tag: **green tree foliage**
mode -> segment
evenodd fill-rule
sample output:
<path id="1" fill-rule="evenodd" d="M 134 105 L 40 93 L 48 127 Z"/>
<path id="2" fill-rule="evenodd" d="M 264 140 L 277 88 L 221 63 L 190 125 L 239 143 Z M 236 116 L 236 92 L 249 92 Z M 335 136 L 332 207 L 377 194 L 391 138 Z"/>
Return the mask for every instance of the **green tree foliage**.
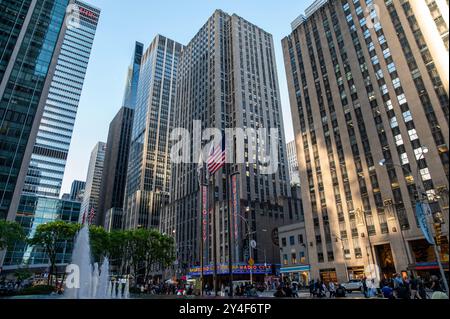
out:
<path id="1" fill-rule="evenodd" d="M 94 262 L 101 263 L 104 258 L 108 256 L 110 244 L 110 237 L 103 227 L 94 226 L 90 226 L 89 230 L 91 250 L 92 257 Z"/>
<path id="2" fill-rule="evenodd" d="M 23 229 L 19 224 L 15 222 L 11 222 L 3 220 L 0 220 L 0 250 L 3 250 L 8 248 L 12 246 L 15 242 L 19 241 L 23 241 L 25 238 L 25 233 Z"/>
<path id="3" fill-rule="evenodd" d="M 40 225 L 37 228 L 33 238 L 29 240 L 29 245 L 42 247 L 49 258 L 50 263 L 50 267 L 48 279 L 48 285 L 52 285 L 53 279 L 53 275 L 57 275 L 57 269 L 56 265 L 57 259 L 57 255 L 60 249 L 64 247 L 69 241 L 73 241 L 74 237 L 81 226 L 76 224 L 59 221 L 49 223 Z M 57 283 L 56 279 L 54 283 Z"/>

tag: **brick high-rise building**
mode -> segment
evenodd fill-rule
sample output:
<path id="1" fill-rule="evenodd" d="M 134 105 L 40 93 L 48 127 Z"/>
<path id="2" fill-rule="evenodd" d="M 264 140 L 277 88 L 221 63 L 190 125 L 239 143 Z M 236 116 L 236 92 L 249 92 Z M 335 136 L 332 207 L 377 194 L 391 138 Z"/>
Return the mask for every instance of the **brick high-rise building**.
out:
<path id="1" fill-rule="evenodd" d="M 245 137 L 245 162 L 229 164 L 217 173 L 215 179 L 215 205 L 210 207 L 204 254 L 204 265 L 213 263 L 215 232 L 217 262 L 224 265 L 229 259 L 228 221 L 238 225 L 237 249 L 233 246 L 233 262 L 247 264 L 249 259 L 248 238 L 256 240 L 258 247 L 252 255 L 256 263 L 279 263 L 279 250 L 277 234 L 278 226 L 288 224 L 300 217 L 300 206 L 296 204 L 297 210 L 290 208 L 291 192 L 286 155 L 286 148 L 273 40 L 272 35 L 241 17 L 217 9 L 182 52 L 178 69 L 177 90 L 177 102 L 174 125 L 195 134 L 195 123 L 201 123 L 201 129 L 212 128 L 221 131 L 238 128 L 244 129 L 273 128 L 279 132 L 277 142 L 269 146 L 277 150 L 277 165 L 275 174 L 262 174 L 263 169 L 258 161 L 252 162 L 250 147 L 260 145 L 261 139 L 250 136 Z M 193 152 L 190 157 L 192 164 L 175 164 L 172 169 L 171 203 L 163 221 L 164 231 L 170 235 L 175 234 L 179 261 L 186 267 L 200 264 L 200 244 L 203 233 L 201 225 L 201 198 L 197 173 L 198 156 Z M 236 221 L 229 221 L 227 183 L 231 174 L 238 172 L 239 189 L 239 209 Z M 200 137 L 192 136 L 192 151 Z M 216 214 L 216 226 L 211 222 Z"/>
<path id="2" fill-rule="evenodd" d="M 433 251 L 425 239 L 416 219 L 415 208 L 418 191 L 429 198 L 436 222 L 443 222 L 442 259 L 448 259 L 448 176 L 449 172 L 448 135 L 448 25 L 441 13 L 448 12 L 448 1 L 403 0 L 333 0 L 316 2 L 283 42 L 284 53 L 298 154 L 312 275 L 316 278 L 345 280 L 349 277 L 363 276 L 366 266 L 372 264 L 379 266 L 381 274 L 391 275 L 397 272 L 409 270 L 419 273 L 428 265 L 424 276 L 439 271 Z"/>

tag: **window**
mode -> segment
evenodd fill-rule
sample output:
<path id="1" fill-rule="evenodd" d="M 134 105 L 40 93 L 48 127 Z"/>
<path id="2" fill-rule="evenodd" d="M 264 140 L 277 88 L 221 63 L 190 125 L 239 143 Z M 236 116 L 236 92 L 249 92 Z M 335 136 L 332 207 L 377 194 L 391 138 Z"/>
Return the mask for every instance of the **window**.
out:
<path id="1" fill-rule="evenodd" d="M 286 255 L 283 255 L 283 263 L 286 267 L 288 264 L 288 255 L 284 254 Z"/>
<path id="2" fill-rule="evenodd" d="M 293 246 L 295 245 L 295 238 L 296 237 L 292 236 L 290 238 L 290 245 Z"/>
<path id="3" fill-rule="evenodd" d="M 399 146 L 400 146 L 404 144 L 402 136 L 400 134 L 395 136 L 396 145 Z"/>
<path id="4" fill-rule="evenodd" d="M 388 65 L 388 69 L 389 73 L 392 73 L 396 71 L 396 68 L 395 63 L 391 63 Z"/>
<path id="5" fill-rule="evenodd" d="M 407 123 L 413 120 L 412 117 L 411 112 L 409 111 L 405 112 L 404 111 L 403 115 L 405 123 Z"/>
<path id="6" fill-rule="evenodd" d="M 303 244 L 304 242 L 303 234 L 302 236 L 301 233 L 298 237 L 299 244 Z"/>
<path id="7" fill-rule="evenodd" d="M 287 246 L 287 242 L 286 238 L 282 238 L 282 247 L 286 247 Z"/>
<path id="8" fill-rule="evenodd" d="M 411 129 L 413 130 L 409 130 L 408 133 L 410 137 L 410 140 L 413 141 L 419 139 L 416 129 Z"/>
<path id="9" fill-rule="evenodd" d="M 409 161 L 407 153 L 403 153 L 402 155 L 401 153 L 401 159 L 402 165 L 406 165 L 409 164 Z"/>
<path id="10" fill-rule="evenodd" d="M 432 180 L 431 175 L 428 168 L 423 168 L 425 169 L 421 169 L 420 172 L 421 176 L 423 181 Z"/>
<path id="11" fill-rule="evenodd" d="M 392 117 L 394 118 L 391 118 L 390 122 L 391 128 L 395 128 L 398 127 L 398 122 L 396 117 Z"/>
<path id="12" fill-rule="evenodd" d="M 405 95 L 403 94 L 402 94 L 398 96 L 397 97 L 400 105 L 402 105 L 408 102 L 407 101 L 407 100 Z"/>
<path id="13" fill-rule="evenodd" d="M 297 264 L 297 257 L 296 253 L 292 253 L 291 258 L 291 263 L 293 264 Z"/>

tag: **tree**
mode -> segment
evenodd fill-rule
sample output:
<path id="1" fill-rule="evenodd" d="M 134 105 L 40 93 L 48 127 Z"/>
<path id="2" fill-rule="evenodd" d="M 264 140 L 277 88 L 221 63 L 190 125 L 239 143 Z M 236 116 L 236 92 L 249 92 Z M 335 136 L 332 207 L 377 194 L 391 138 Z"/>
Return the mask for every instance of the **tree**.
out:
<path id="1" fill-rule="evenodd" d="M 109 240 L 108 255 L 112 266 L 116 267 L 118 276 L 122 276 L 130 271 L 127 270 L 130 262 L 131 254 L 129 248 L 130 237 L 128 232 L 123 231 L 119 230 L 114 230 L 109 235 Z"/>
<path id="2" fill-rule="evenodd" d="M 25 233 L 21 225 L 16 222 L 11 222 L 3 220 L 0 220 L 0 251 L 8 248 L 14 245 L 15 242 L 19 242 L 25 240 Z"/>
<path id="3" fill-rule="evenodd" d="M 136 278 L 134 282 L 135 287 L 137 284 L 137 278 L 141 270 L 146 270 L 146 257 L 149 253 L 150 247 L 149 248 L 150 231 L 146 229 L 137 229 L 132 231 L 128 231 L 127 235 L 129 239 L 129 246 L 131 257 L 131 263 L 132 271 Z M 145 279 L 145 272 L 144 277 Z"/>
<path id="4" fill-rule="evenodd" d="M 108 234 L 103 227 L 94 226 L 90 226 L 89 230 L 91 250 L 92 256 L 95 262 L 101 263 L 104 258 L 108 256 L 110 239 Z"/>
<path id="5" fill-rule="evenodd" d="M 29 265 L 24 265 L 15 270 L 14 275 L 16 279 L 20 282 L 21 282 L 28 279 L 33 276 L 33 274 L 30 270 L 28 266 Z"/>
<path id="6" fill-rule="evenodd" d="M 56 264 L 58 251 L 66 245 L 68 241 L 73 241 L 75 235 L 80 228 L 80 225 L 61 221 L 53 222 L 39 225 L 37 228 L 33 238 L 29 240 L 29 244 L 33 246 L 39 246 L 43 248 L 49 259 L 50 265 L 48 280 L 48 285 L 52 285 L 53 274 L 57 275 L 57 271 Z"/>

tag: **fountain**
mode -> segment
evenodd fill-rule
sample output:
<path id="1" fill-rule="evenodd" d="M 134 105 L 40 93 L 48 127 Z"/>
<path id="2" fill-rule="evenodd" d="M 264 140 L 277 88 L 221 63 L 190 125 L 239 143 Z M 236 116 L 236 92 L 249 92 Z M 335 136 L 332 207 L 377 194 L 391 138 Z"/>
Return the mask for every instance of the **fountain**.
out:
<path id="1" fill-rule="evenodd" d="M 78 287 L 73 288 L 66 285 L 64 297 L 68 299 L 102 299 L 129 298 L 129 280 L 127 280 L 124 288 L 120 282 L 112 282 L 110 278 L 110 268 L 108 259 L 105 258 L 101 267 L 96 263 L 92 265 L 91 258 L 91 253 L 89 235 L 89 228 L 85 225 L 80 231 L 75 241 L 72 256 L 72 267 L 76 266 L 79 271 L 78 276 L 79 283 Z M 125 290 L 122 292 L 122 287 Z"/>

